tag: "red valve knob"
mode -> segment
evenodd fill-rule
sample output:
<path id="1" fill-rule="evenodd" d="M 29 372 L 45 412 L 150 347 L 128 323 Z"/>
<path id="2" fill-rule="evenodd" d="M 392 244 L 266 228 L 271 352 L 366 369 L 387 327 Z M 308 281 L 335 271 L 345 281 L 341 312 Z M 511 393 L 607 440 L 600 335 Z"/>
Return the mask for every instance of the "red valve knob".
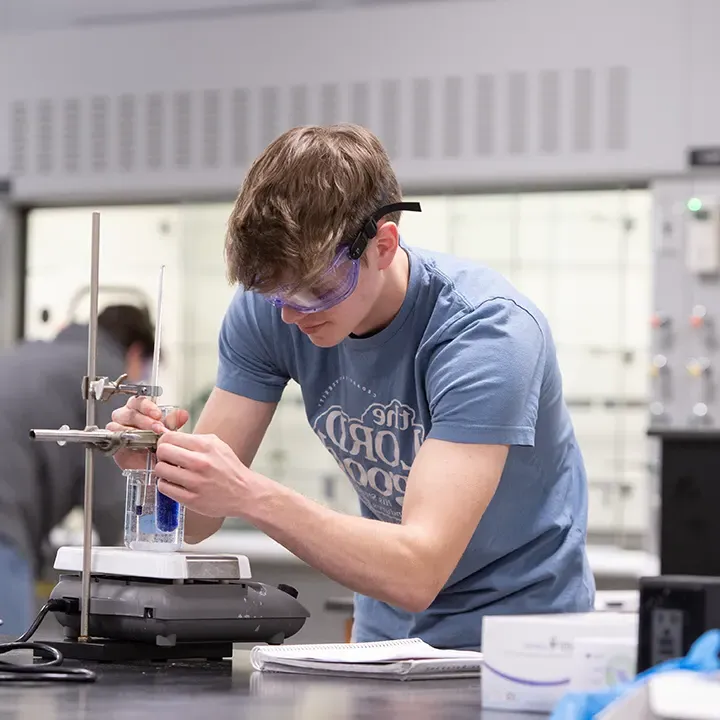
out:
<path id="1" fill-rule="evenodd" d="M 705 324 L 707 316 L 707 311 L 706 307 L 701 305 L 696 305 L 693 309 L 690 320 L 690 323 L 693 328 L 700 328 Z"/>
<path id="2" fill-rule="evenodd" d="M 657 329 L 669 325 L 670 321 L 668 316 L 661 312 L 657 312 L 652 315 L 650 319 L 650 323 L 652 328 Z"/>

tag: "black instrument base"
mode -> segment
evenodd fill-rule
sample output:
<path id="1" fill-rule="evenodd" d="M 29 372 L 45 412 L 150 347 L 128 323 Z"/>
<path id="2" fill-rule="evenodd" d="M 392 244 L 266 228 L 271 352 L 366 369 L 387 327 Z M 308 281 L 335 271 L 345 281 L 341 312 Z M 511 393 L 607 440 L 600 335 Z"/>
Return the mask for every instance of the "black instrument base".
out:
<path id="1" fill-rule="evenodd" d="M 179 643 L 173 646 L 162 646 L 146 643 L 132 643 L 98 638 L 83 642 L 70 640 L 52 641 L 38 640 L 56 649 L 67 659 L 108 663 L 122 663 L 144 661 L 161 662 L 165 661 L 194 659 L 214 661 L 219 661 L 233 657 L 233 644 L 228 642 L 195 642 Z M 39 656 L 39 652 L 35 650 L 34 655 Z"/>

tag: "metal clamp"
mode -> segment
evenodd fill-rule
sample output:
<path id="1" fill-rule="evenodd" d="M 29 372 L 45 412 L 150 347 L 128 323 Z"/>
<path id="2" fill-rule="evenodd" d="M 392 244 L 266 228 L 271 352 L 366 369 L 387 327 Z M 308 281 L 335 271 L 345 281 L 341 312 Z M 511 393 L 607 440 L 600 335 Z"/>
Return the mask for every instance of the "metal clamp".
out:
<path id="1" fill-rule="evenodd" d="M 143 384 L 135 384 L 123 382 L 127 379 L 127 374 L 122 374 L 116 381 L 111 381 L 106 377 L 99 377 L 92 381 L 86 376 L 83 378 L 81 388 L 83 399 L 87 401 L 90 396 L 94 399 L 101 402 L 105 402 L 115 395 L 120 394 L 135 396 L 157 397 L 162 395 L 162 388 L 158 386 Z"/>
<path id="2" fill-rule="evenodd" d="M 155 452 L 159 436 L 151 431 L 130 429 L 121 431 L 111 431 L 92 426 L 88 427 L 84 430 L 72 430 L 66 425 L 57 430 L 34 429 L 30 431 L 30 439 L 42 442 L 55 442 L 60 446 L 70 443 L 83 444 L 87 447 L 93 447 L 107 455 L 111 456 L 122 449 Z"/>

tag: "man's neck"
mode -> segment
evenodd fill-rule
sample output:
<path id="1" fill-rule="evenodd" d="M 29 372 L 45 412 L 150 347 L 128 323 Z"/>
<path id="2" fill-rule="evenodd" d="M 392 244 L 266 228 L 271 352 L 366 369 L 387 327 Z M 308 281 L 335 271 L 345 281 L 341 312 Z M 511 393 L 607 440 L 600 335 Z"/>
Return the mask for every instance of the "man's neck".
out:
<path id="1" fill-rule="evenodd" d="M 399 312 L 407 293 L 409 282 L 409 272 L 410 268 L 409 259 L 406 251 L 401 246 L 395 255 L 392 263 L 386 272 L 384 288 L 370 313 L 363 324 L 353 335 L 362 337 L 376 333 L 388 326 Z"/>

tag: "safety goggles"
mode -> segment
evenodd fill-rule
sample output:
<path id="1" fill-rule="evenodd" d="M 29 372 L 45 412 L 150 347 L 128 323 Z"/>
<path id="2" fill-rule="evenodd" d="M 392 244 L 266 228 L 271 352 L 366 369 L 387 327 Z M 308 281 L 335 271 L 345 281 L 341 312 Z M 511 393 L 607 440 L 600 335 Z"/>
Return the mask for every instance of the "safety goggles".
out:
<path id="1" fill-rule="evenodd" d="M 313 313 L 327 310 L 341 303 L 351 295 L 356 288 L 360 271 L 360 260 L 370 241 L 377 233 L 379 220 L 389 214 L 403 210 L 421 212 L 420 204 L 415 202 L 401 202 L 383 206 L 373 213 L 350 244 L 340 247 L 331 265 L 319 280 L 311 287 L 285 293 L 281 287 L 276 293 L 265 297 L 269 302 L 278 308 L 287 307 L 301 313 Z"/>

